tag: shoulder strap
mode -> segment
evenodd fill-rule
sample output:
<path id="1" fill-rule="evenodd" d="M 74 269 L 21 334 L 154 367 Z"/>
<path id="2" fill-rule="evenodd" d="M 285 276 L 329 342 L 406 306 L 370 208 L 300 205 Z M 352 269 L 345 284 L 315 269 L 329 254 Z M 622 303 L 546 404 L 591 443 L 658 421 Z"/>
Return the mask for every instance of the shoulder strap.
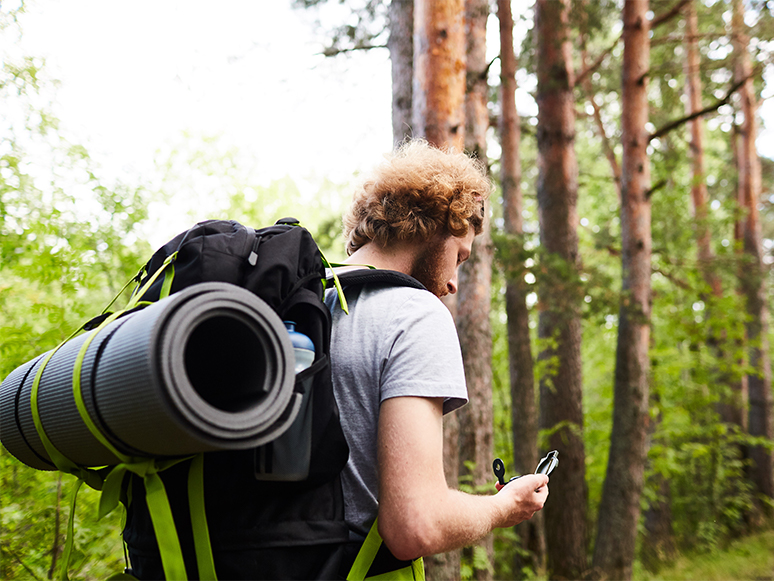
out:
<path id="1" fill-rule="evenodd" d="M 416 279 L 404 273 L 391 270 L 369 269 L 359 269 L 342 272 L 338 276 L 342 287 L 366 284 L 382 284 L 396 286 L 405 286 L 422 290 L 426 290 L 426 287 Z"/>
<path id="2" fill-rule="evenodd" d="M 378 520 L 376 518 L 346 578 L 349 581 L 425 581 L 424 561 L 421 557 L 410 562 L 407 566 L 391 571 L 376 575 L 368 576 L 369 570 L 383 544 L 383 540 L 378 532 Z"/>

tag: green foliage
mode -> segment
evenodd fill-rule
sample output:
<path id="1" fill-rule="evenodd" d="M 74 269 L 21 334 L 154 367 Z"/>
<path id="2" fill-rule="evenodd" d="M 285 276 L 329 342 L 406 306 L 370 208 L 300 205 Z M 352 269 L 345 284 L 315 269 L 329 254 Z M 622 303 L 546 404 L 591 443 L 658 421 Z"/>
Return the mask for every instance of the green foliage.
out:
<path id="1" fill-rule="evenodd" d="M 3 492 L 0 510 L 0 552 L 1 558 L 0 572 L 4 579 L 50 578 L 54 550 L 57 550 L 56 567 L 61 565 L 61 556 L 70 508 L 70 497 L 75 481 L 73 477 L 54 472 L 42 472 L 25 467 L 4 451 L 0 449 L 0 488 Z M 83 486 L 78 498 L 75 519 L 75 546 L 69 569 L 72 578 L 85 579 L 105 579 L 111 574 L 122 571 L 125 565 L 120 534 L 121 529 L 120 516 L 115 513 L 97 522 L 98 493 Z"/>
<path id="2" fill-rule="evenodd" d="M 3 127 L 0 149 L 0 374 L 2 378 L 19 365 L 58 344 L 86 320 L 98 313 L 137 270 L 150 248 L 139 239 L 139 226 L 146 218 L 147 193 L 143 189 L 105 181 L 83 146 L 69 142 L 59 131 L 57 122 L 40 95 L 54 85 L 37 59 L 4 55 L 0 78 L 0 102 L 9 114 Z M 67 497 L 75 481 L 69 475 L 61 479 L 58 472 L 39 472 L 21 464 L 4 450 L 0 450 L 0 576 L 5 579 L 50 578 L 54 561 L 59 559 L 64 543 L 69 506 Z M 123 569 L 120 528 L 116 517 L 96 523 L 98 495 L 89 489 L 80 494 L 75 517 L 75 547 L 70 564 L 71 575 L 86 579 L 104 578 Z M 3 35 L 13 32 L 6 21 L 3 26 Z"/>
<path id="3" fill-rule="evenodd" d="M 164 200 L 166 204 L 180 208 L 180 213 L 185 219 L 167 232 L 166 239 L 197 222 L 208 219 L 232 219 L 257 228 L 274 224 L 278 219 L 289 216 L 296 218 L 311 232 L 330 261 L 341 261 L 345 256 L 341 228 L 342 202 L 345 197 L 342 192 L 350 189 L 350 185 L 334 183 L 328 180 L 308 180 L 300 176 L 288 176 L 268 182 L 255 170 L 260 164 L 247 153 L 234 147 L 221 135 L 194 135 L 186 133 L 178 141 L 159 153 L 158 174 L 155 197 Z"/>
<path id="4" fill-rule="evenodd" d="M 770 579 L 774 570 L 774 531 L 770 528 L 761 532 L 752 534 L 746 537 L 734 539 L 733 542 L 723 543 L 710 551 L 705 548 L 693 549 L 677 559 L 674 563 L 663 569 L 657 574 L 650 574 L 635 567 L 634 579 L 644 581 L 668 580 L 673 581 L 693 580 L 700 579 L 710 581 L 718 581 L 731 579 L 740 580 L 755 580 Z"/>

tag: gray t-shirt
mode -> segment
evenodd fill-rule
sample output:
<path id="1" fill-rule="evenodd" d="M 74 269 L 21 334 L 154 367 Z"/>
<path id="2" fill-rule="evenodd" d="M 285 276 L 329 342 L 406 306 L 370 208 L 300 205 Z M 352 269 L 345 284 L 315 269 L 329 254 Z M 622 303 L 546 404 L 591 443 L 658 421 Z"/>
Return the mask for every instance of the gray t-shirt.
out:
<path id="1" fill-rule="evenodd" d="M 378 417 L 381 402 L 392 397 L 413 396 L 444 398 L 443 412 L 447 413 L 467 403 L 467 392 L 459 342 L 454 323 L 448 310 L 439 299 L 427 291 L 410 288 L 370 284 L 347 288 L 345 293 L 349 307 L 349 316 L 342 312 L 335 289 L 326 291 L 325 301 L 333 316 L 331 354 L 334 391 L 339 408 L 342 426 L 350 448 L 349 460 L 342 474 L 342 481 L 345 504 L 345 518 L 351 530 L 366 535 L 378 511 L 377 435 Z"/>

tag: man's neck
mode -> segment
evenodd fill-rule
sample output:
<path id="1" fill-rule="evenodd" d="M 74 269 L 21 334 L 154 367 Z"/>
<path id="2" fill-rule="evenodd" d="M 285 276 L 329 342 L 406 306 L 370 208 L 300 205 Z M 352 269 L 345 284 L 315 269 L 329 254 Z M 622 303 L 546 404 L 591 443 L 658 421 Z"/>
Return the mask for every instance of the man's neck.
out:
<path id="1" fill-rule="evenodd" d="M 408 243 L 400 243 L 391 245 L 387 247 L 380 246 L 373 242 L 370 242 L 360 248 L 347 258 L 344 263 L 348 265 L 369 265 L 379 269 L 393 270 L 407 274 L 411 274 L 416 254 L 416 246 Z"/>

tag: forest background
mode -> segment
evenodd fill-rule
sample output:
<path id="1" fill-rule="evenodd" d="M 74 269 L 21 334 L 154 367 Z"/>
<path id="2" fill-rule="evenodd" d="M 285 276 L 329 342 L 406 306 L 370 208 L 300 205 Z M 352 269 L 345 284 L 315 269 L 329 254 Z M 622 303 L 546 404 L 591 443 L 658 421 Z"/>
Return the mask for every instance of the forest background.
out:
<path id="1" fill-rule="evenodd" d="M 464 274 L 456 310 L 463 346 L 481 366 L 466 369 L 479 415 L 461 415 L 448 477 L 471 490 L 492 490 L 491 457 L 504 457 L 510 473 L 529 471 L 540 451 L 558 447 L 561 459 L 544 520 L 496 534 L 475 548 L 428 562 L 431 578 L 527 578 L 547 570 L 550 577 L 629 577 L 643 568 L 653 571 L 685 549 L 709 551 L 766 525 L 773 495 L 755 479 L 756 451 L 767 455 L 771 482 L 771 435 L 750 433 L 750 385 L 763 380 L 771 429 L 771 375 L 761 363 L 771 356 L 772 326 L 750 310 L 744 273 L 757 272 L 763 307 L 772 305 L 774 246 L 774 164 L 759 140 L 753 179 L 744 178 L 744 134 L 750 134 L 742 87 L 750 86 L 754 113 L 771 95 L 773 7 L 770 2 L 678 1 L 658 2 L 543 2 L 514 6 L 516 30 L 524 31 L 514 75 L 521 100 L 517 121 L 519 174 L 508 174 L 505 119 L 509 108 L 507 62 L 496 32 L 507 19 L 504 4 L 442 2 L 452 23 L 464 22 L 468 42 L 476 21 L 488 43 L 483 59 L 462 48 L 463 94 L 484 83 L 484 137 L 464 146 L 487 160 L 498 189 L 491 205 L 491 240 Z M 199 218 L 231 218 L 259 227 L 287 214 L 300 217 L 330 256 L 341 258 L 340 213 L 352 189 L 339 172 L 333 181 L 301 170 L 267 181 L 258 144 L 229 142 L 227 133 L 187 134 L 159 146 L 152 168 L 114 167 L 60 121 L 54 80 L 42 58 L 18 51 L 24 28 L 23 10 L 2 7 L 3 64 L 0 93 L 5 112 L 0 167 L 0 369 L 1 376 L 60 341 L 114 295 L 159 244 Z M 634 99 L 622 98 L 625 63 L 623 13 L 634 4 L 644 7 L 650 26 L 646 96 L 649 106 L 644 149 L 651 178 L 641 195 L 652 216 L 652 257 L 647 276 L 652 307 L 643 310 L 648 331 L 645 411 L 640 422 L 643 454 L 624 454 L 624 470 L 616 470 L 610 449 L 626 439 L 615 434 L 614 420 L 621 363 L 617 351 L 628 292 L 621 291 L 626 218 L 625 116 Z M 3 451 L 0 457 L 2 578 L 51 577 L 62 551 L 70 478 L 27 469 Z M 297 2 L 296 9 L 306 15 L 321 61 L 357 64 L 364 54 L 389 54 L 396 64 L 399 12 L 433 3 L 394 2 L 390 5 L 365 1 L 346 3 L 331 13 L 326 2 Z M 97 579 L 123 567 L 118 518 L 94 520 L 97 496 L 86 491 L 79 500 L 72 574 Z M 575 160 L 556 202 L 571 210 L 570 259 L 550 247 L 547 134 L 553 130 L 571 144 Z M 636 541 L 621 570 L 606 569 L 604 528 L 597 515 L 614 512 L 606 487 L 623 473 L 632 475 L 624 505 L 637 507 L 632 525 L 615 524 L 615 534 Z M 526 407 L 514 387 L 521 380 L 511 322 L 523 320 L 531 380 L 534 434 L 520 432 Z M 332 124 L 322 116 L 292 122 L 295 143 L 305 142 L 301 128 L 320 141 L 350 125 L 345 114 Z M 745 248 L 744 231 L 751 211 L 740 192 L 749 180 L 756 184 L 757 258 Z M 407 131 L 446 144 L 416 118 L 396 123 L 399 99 L 392 108 L 395 141 Z M 294 167 L 305 168 L 304 148 L 283 142 L 279 148 Z M 519 220 L 509 217 L 508 183 L 517 175 Z M 515 282 L 524 308 L 521 317 L 508 309 L 508 287 Z M 557 88 L 564 91 L 562 113 L 545 118 Z M 703 166 L 697 165 L 696 125 L 701 122 Z M 739 73 L 740 53 L 749 56 L 749 73 Z M 257 142 L 276 147 L 270 127 Z M 388 118 L 390 85 L 384 82 L 383 107 Z M 700 107 L 691 101 L 690 87 L 698 87 Z M 558 58 L 545 40 L 559 38 Z M 569 120 L 569 125 L 549 128 L 550 119 Z M 392 96 L 405 83 L 393 77 Z M 486 314 L 471 326 L 471 311 Z M 695 46 L 699 65 L 688 63 Z"/>

